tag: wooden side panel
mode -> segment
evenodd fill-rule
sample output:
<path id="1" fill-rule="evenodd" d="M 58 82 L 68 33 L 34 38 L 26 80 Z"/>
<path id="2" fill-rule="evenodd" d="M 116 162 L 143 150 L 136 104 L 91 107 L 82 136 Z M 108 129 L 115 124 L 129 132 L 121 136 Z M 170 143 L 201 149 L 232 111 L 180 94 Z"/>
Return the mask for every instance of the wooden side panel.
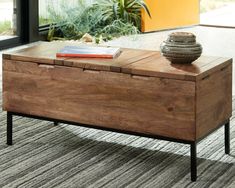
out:
<path id="1" fill-rule="evenodd" d="M 33 63 L 3 60 L 3 109 L 9 111 L 17 112 L 54 118 L 94 125 L 101 127 L 106 127 L 154 135 L 158 135 L 187 140 L 195 140 L 195 82 L 140 76 L 132 76 L 127 74 L 101 71 L 85 70 L 79 68 L 71 67 L 44 65 Z"/>
<path id="2" fill-rule="evenodd" d="M 224 67 L 210 75 L 205 77 L 202 79 L 197 81 L 196 88 L 196 93 L 197 91 L 196 98 L 196 135 L 197 139 L 199 139 L 206 135 L 220 125 L 225 121 L 231 117 L 232 111 L 232 65 L 230 60 L 230 65 Z"/>

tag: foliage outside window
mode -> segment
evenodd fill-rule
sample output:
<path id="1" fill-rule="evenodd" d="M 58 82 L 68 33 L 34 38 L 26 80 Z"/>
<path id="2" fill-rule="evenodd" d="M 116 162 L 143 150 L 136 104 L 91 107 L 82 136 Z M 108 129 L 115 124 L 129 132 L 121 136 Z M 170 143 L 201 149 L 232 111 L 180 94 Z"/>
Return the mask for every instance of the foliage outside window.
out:
<path id="1" fill-rule="evenodd" d="M 16 18 L 13 10 L 15 6 L 16 0 L 3 0 L 5 1 L 0 1 L 0 36 L 11 36 L 16 34 L 16 27 L 15 29 L 16 23 Z"/>
<path id="2" fill-rule="evenodd" d="M 102 39 L 103 40 L 107 40 L 123 35 L 136 34 L 140 32 L 141 13 L 140 15 L 141 9 L 147 12 L 150 17 L 150 14 L 146 4 L 141 0 L 97 0 L 92 2 L 90 1 L 78 0 L 71 6 L 66 0 L 61 0 L 59 4 L 59 8 L 54 8 L 53 4 L 47 7 L 48 13 L 48 19 L 50 19 L 52 23 L 56 23 L 57 24 L 52 24 L 48 35 L 48 40 L 61 39 L 72 39 L 76 40 L 80 39 L 83 35 L 87 33 L 91 35 L 96 38 L 96 42 L 98 42 Z"/>

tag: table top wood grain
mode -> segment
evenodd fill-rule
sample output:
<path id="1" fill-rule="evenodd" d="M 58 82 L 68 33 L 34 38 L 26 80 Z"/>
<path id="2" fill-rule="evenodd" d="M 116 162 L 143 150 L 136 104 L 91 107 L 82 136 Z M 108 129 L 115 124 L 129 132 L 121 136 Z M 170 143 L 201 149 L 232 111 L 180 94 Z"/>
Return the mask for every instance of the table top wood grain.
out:
<path id="1" fill-rule="evenodd" d="M 63 42 L 42 42 L 41 44 L 27 48 L 12 52 L 3 54 L 3 59 L 32 62 L 40 64 L 45 64 L 67 66 L 77 67 L 85 69 L 104 71 L 118 72 L 123 73 L 142 76 L 147 76 L 168 78 L 181 80 L 194 81 L 201 79 L 205 77 L 213 72 L 220 70 L 232 63 L 232 59 L 228 58 L 208 56 L 202 56 L 191 64 L 173 64 L 165 58 L 157 51 L 142 50 L 138 49 L 133 49 L 121 48 L 121 53 L 118 57 L 113 59 L 95 58 L 57 58 L 56 53 L 62 48 L 67 45 L 82 45 L 78 44 Z"/>

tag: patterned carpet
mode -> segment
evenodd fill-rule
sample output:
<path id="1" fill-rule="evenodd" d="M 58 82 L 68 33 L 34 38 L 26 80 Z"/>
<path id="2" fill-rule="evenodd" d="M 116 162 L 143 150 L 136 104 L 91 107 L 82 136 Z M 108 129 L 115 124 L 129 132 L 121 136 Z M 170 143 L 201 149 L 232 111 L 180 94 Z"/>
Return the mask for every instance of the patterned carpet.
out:
<path id="1" fill-rule="evenodd" d="M 187 145 L 121 134 L 104 131 L 85 128 L 62 124 L 55 126 L 50 122 L 42 121 L 26 118 L 14 117 L 14 145 L 10 147 L 6 145 L 6 113 L 1 111 L 0 138 L 0 187 L 9 188 L 35 188 L 39 187 L 48 188 L 54 187 L 63 188 L 67 188 L 71 187 L 78 188 L 82 187 L 97 188 L 103 187 L 107 188 L 126 187 L 132 188 L 141 187 L 155 188 L 172 187 L 196 187 L 205 188 L 209 187 L 222 188 L 226 187 L 235 188 L 235 120 L 233 116 L 231 122 L 231 155 L 224 155 L 224 131 L 223 127 L 198 144 L 198 180 L 194 184 L 190 179 L 190 169 L 189 146 Z"/>

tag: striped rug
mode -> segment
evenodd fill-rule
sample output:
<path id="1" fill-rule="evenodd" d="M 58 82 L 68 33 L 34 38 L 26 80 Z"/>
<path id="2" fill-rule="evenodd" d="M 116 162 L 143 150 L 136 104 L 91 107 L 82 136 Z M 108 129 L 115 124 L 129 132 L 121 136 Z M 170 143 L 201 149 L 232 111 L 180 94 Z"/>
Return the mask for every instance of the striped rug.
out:
<path id="1" fill-rule="evenodd" d="M 85 187 L 94 188 L 109 188 L 126 187 L 130 188 L 143 187 L 149 188 L 178 187 L 197 187 L 201 188 L 206 187 L 222 188 L 226 187 L 235 188 L 235 120 L 233 116 L 231 122 L 231 155 L 224 155 L 224 133 L 222 128 L 211 135 L 198 144 L 198 182 L 192 183 L 190 179 L 190 167 L 189 146 L 187 145 L 121 134 L 79 127 L 63 124 L 56 126 L 49 122 L 26 118 L 14 117 L 14 146 L 6 146 L 6 113 L 1 111 L 0 138 L 0 188 L 38 188 L 36 187 L 48 188 L 54 187 L 61 188 L 81 188 Z"/>

